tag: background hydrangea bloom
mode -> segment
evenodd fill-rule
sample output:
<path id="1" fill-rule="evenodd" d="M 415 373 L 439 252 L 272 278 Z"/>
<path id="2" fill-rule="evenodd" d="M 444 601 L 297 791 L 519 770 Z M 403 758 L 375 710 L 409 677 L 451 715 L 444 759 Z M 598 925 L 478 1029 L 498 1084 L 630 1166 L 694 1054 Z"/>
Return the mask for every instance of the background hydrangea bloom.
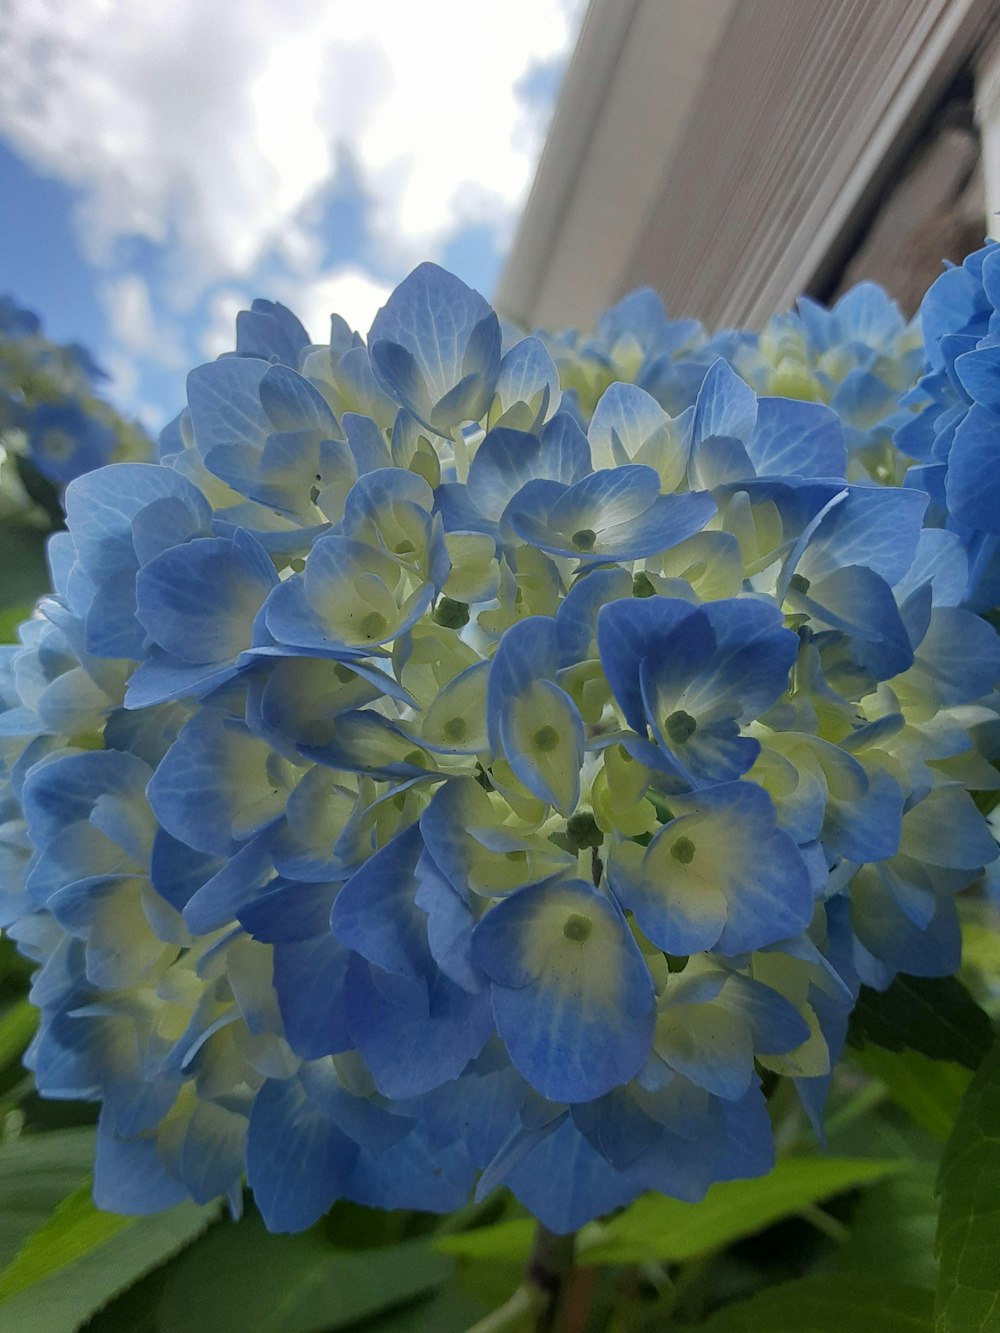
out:
<path id="1" fill-rule="evenodd" d="M 138 426 L 126 422 L 98 395 L 98 386 L 107 377 L 85 348 L 76 344 L 59 346 L 45 337 L 38 317 L 5 296 L 0 298 L 0 433 L 5 449 L 22 456 L 29 469 L 59 487 L 85 472 L 119 459 L 149 457 L 150 443 Z M 24 479 L 31 490 L 31 476 Z"/>
<path id="2" fill-rule="evenodd" d="M 890 429 L 874 380 L 898 393 L 912 377 L 909 334 L 879 295 L 862 288 L 827 315 L 807 305 L 791 328 L 820 402 L 758 395 L 759 344 L 671 323 L 648 292 L 622 301 L 589 340 L 518 338 L 459 280 L 424 264 L 390 297 L 365 341 L 334 318 L 329 345 L 313 346 L 292 314 L 264 301 L 239 317 L 236 352 L 191 373 L 188 408 L 163 434 L 158 462 L 90 472 L 67 488 L 68 532 L 52 544 L 53 594 L 0 659 L 0 754 L 10 875 L 2 918 L 37 970 L 33 992 L 43 1023 L 28 1055 L 43 1094 L 101 1102 L 95 1198 L 105 1208 L 135 1213 L 224 1196 L 238 1208 L 244 1174 L 272 1231 L 305 1229 L 336 1200 L 447 1211 L 504 1183 L 552 1231 L 569 1231 L 650 1189 L 697 1200 L 713 1182 L 767 1172 L 775 1154 L 759 1071 L 789 1076 L 816 1118 L 859 986 L 952 972 L 958 959 L 954 896 L 997 858 L 997 846 L 968 791 L 997 781 L 986 757 L 1000 657 L 996 633 L 965 606 L 969 542 L 924 526 L 928 495 L 869 482 L 857 431 Z M 783 388 L 787 357 L 761 388 Z"/>

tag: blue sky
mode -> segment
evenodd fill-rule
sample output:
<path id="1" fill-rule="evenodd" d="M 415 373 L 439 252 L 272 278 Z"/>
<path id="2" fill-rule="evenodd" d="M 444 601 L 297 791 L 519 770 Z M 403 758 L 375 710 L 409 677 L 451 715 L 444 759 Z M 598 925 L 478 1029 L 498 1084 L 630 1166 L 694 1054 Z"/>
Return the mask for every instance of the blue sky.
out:
<path id="1" fill-rule="evenodd" d="M 231 347 L 234 313 L 257 294 L 286 302 L 320 341 L 334 309 L 363 331 L 392 286 L 418 261 L 433 257 L 489 296 L 509 247 L 582 14 L 585 0 L 234 0 L 167 0 L 161 7 L 120 0 L 10 0 L 0 27 L 0 289 L 38 313 L 55 341 L 83 341 L 112 374 L 111 397 L 155 430 L 179 407 L 186 369 Z"/>

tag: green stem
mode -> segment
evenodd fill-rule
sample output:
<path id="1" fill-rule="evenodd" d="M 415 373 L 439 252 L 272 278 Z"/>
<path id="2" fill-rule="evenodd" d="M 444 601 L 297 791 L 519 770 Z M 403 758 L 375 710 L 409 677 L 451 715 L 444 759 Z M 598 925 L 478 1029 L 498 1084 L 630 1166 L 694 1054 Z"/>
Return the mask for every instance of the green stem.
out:
<path id="1" fill-rule="evenodd" d="M 573 1272 L 575 1236 L 557 1236 L 539 1224 L 523 1282 L 503 1305 L 470 1328 L 466 1333 L 499 1333 L 522 1324 L 529 1316 L 534 1315 L 534 1333 L 555 1333 L 559 1328 L 567 1297 L 569 1280 Z"/>
<path id="2" fill-rule="evenodd" d="M 850 1229 L 837 1219 L 816 1205 L 810 1204 L 799 1210 L 799 1216 L 838 1244 L 844 1244 L 850 1237 Z"/>
<path id="3" fill-rule="evenodd" d="M 540 1294 L 534 1289 L 525 1283 L 518 1287 L 509 1299 L 500 1307 L 468 1329 L 466 1333 L 500 1333 L 517 1325 L 530 1314 L 539 1309 Z"/>
<path id="4" fill-rule="evenodd" d="M 553 1333 L 558 1327 L 565 1303 L 569 1279 L 573 1271 L 575 1235 L 559 1236 L 539 1224 L 536 1233 L 533 1251 L 528 1264 L 527 1281 L 541 1293 L 544 1299 L 535 1323 L 536 1333 Z"/>

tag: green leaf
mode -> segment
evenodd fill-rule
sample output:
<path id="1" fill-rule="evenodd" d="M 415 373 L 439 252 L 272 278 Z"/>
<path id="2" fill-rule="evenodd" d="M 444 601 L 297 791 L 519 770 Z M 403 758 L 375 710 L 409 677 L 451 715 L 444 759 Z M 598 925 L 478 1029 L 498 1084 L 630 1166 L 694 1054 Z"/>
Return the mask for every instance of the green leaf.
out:
<path id="1" fill-rule="evenodd" d="M 43 1280 L 103 1245 L 118 1232 L 135 1223 L 139 1219 L 103 1212 L 97 1209 L 92 1200 L 92 1180 L 88 1179 L 58 1205 L 51 1218 L 30 1236 L 12 1262 L 0 1275 L 0 1301 Z"/>
<path id="2" fill-rule="evenodd" d="M 518 1218 L 460 1233 L 437 1237 L 434 1241 L 434 1248 L 440 1252 L 472 1259 L 481 1258 L 494 1259 L 498 1261 L 522 1261 L 530 1251 L 537 1224 L 530 1218 Z"/>
<path id="3" fill-rule="evenodd" d="M 915 1123 L 942 1142 L 948 1138 L 956 1119 L 962 1098 L 973 1076 L 968 1069 L 952 1061 L 936 1060 L 913 1050 L 893 1051 L 872 1044 L 854 1053 L 855 1061 L 865 1073 L 880 1080 L 885 1086 L 892 1100 L 905 1111 Z"/>
<path id="4" fill-rule="evenodd" d="M 0 599 L 4 605 L 22 606 L 47 592 L 50 582 L 45 555 L 45 546 L 49 531 L 23 524 L 5 516 L 0 525 L 0 568 L 5 572 Z"/>
<path id="5" fill-rule="evenodd" d="M 30 1237 L 3 1276 L 4 1295 L 0 1302 L 0 1326 L 22 1333 L 74 1333 L 86 1318 L 103 1307 L 106 1303 L 185 1246 L 218 1216 L 218 1206 L 200 1207 L 187 1203 L 150 1217 L 123 1217 L 101 1214 L 84 1200 L 79 1188 L 61 1202 L 54 1216 L 44 1222 Z M 65 1135 L 48 1134 L 36 1136 L 40 1142 Z M 87 1131 L 92 1154 L 93 1132 Z"/>
<path id="6" fill-rule="evenodd" d="M 581 1262 L 597 1264 L 687 1260 L 726 1246 L 826 1198 L 883 1179 L 908 1168 L 909 1164 L 901 1161 L 816 1156 L 790 1159 L 778 1164 L 771 1173 L 758 1179 L 722 1182 L 711 1187 L 702 1202 L 692 1204 L 655 1194 L 645 1195 L 606 1225 L 593 1224 L 583 1229 L 579 1241 Z"/>
<path id="7" fill-rule="evenodd" d="M 938 1211 L 934 1188 L 936 1162 L 915 1162 L 912 1171 L 875 1185 L 865 1193 L 851 1219 L 849 1239 L 837 1250 L 836 1270 L 931 1289 L 936 1285 L 938 1273 L 933 1250 Z"/>
<path id="8" fill-rule="evenodd" d="M 18 626 L 30 616 L 32 609 L 30 603 L 0 608 L 0 643 L 17 643 L 16 631 Z"/>
<path id="9" fill-rule="evenodd" d="M 848 1329 L 862 1333 L 933 1333 L 931 1292 L 912 1287 L 888 1284 L 882 1280 L 838 1274 L 789 1282 L 766 1289 L 750 1299 L 723 1308 L 699 1328 L 706 1333 L 798 1333 L 845 1333 Z"/>
<path id="10" fill-rule="evenodd" d="M 87 1179 L 94 1161 L 95 1135 L 91 1128 L 23 1135 L 0 1142 L 0 1265 L 6 1267 L 13 1259 L 28 1236 L 43 1226 L 57 1205 Z"/>
<path id="11" fill-rule="evenodd" d="M 0 1070 L 20 1057 L 33 1036 L 38 1024 L 38 1011 L 26 998 L 12 1002 L 0 1011 Z"/>
<path id="12" fill-rule="evenodd" d="M 957 978 L 919 978 L 899 975 L 885 991 L 879 992 L 863 986 L 850 1021 L 848 1039 L 853 1046 L 862 1046 L 868 1041 L 892 1051 L 915 1050 L 933 1059 L 954 1061 L 975 1070 L 992 1045 L 993 1033 L 990 1019 Z"/>
<path id="13" fill-rule="evenodd" d="M 940 1273 L 936 1304 L 938 1333 L 983 1333 L 1000 1329 L 1000 1121 L 1000 1043 L 996 1044 L 974 1077 L 963 1100 L 951 1138 L 945 1148 L 938 1181 L 941 1203 L 937 1239 Z"/>
<path id="14" fill-rule="evenodd" d="M 419 1239 L 376 1249 L 350 1250 L 333 1248 L 313 1232 L 295 1236 L 269 1235 L 257 1216 L 249 1216 L 237 1225 L 220 1225 L 174 1267 L 165 1288 L 160 1317 L 161 1333 L 246 1333 L 307 1333 L 345 1328 L 364 1318 L 437 1291 L 450 1277 L 453 1262 Z"/>
<path id="15" fill-rule="evenodd" d="M 377 1321 L 361 1325 L 373 1333 L 465 1333 L 496 1307 L 485 1303 L 475 1295 L 447 1287 L 428 1298 L 421 1298 L 406 1306 L 377 1317 Z"/>

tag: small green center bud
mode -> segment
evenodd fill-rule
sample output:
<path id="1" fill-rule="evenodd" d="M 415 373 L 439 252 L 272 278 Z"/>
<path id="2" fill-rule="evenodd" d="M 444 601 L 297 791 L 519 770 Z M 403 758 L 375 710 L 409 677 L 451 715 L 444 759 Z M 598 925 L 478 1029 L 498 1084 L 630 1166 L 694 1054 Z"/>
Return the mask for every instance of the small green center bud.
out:
<path id="1" fill-rule="evenodd" d="M 592 932 L 593 924 L 591 919 L 581 914 L 573 913 L 564 921 L 563 932 L 566 939 L 576 942 L 583 942 L 587 940 Z"/>
<path id="2" fill-rule="evenodd" d="M 670 846 L 670 855 L 678 862 L 683 865 L 690 864 L 695 854 L 695 845 L 687 836 L 681 836 Z"/>
<path id="3" fill-rule="evenodd" d="M 557 730 L 552 725 L 544 725 L 534 735 L 533 740 L 536 749 L 544 753 L 550 752 L 558 746 L 559 738 Z"/>
<path id="4" fill-rule="evenodd" d="M 527 855 L 523 849 L 512 849 L 504 853 L 504 859 L 513 864 L 522 864 L 526 863 Z"/>
<path id="5" fill-rule="evenodd" d="M 469 622 L 470 616 L 468 604 L 443 596 L 438 603 L 433 616 L 435 622 L 444 627 L 457 630 L 462 628 Z"/>
<path id="6" fill-rule="evenodd" d="M 448 743 L 457 744 L 465 739 L 467 732 L 467 725 L 464 718 L 456 716 L 449 719 L 443 727 L 443 737 Z"/>
<path id="7" fill-rule="evenodd" d="M 675 744 L 683 744 L 687 742 L 697 729 L 697 720 L 684 710 L 677 710 L 668 716 L 665 723 L 665 728 L 668 738 Z"/>
<path id="8" fill-rule="evenodd" d="M 803 595 L 808 593 L 810 588 L 810 580 L 801 574 L 796 573 L 791 576 L 790 583 L 790 588 Z"/>
<path id="9" fill-rule="evenodd" d="M 632 590 L 633 596 L 639 598 L 646 598 L 655 595 L 656 590 L 648 575 L 644 572 L 639 572 L 634 576 Z"/>
<path id="10" fill-rule="evenodd" d="M 395 554 L 401 556 L 411 555 L 416 549 L 415 545 L 406 538 L 396 544 L 393 549 Z"/>
<path id="11" fill-rule="evenodd" d="M 361 620 L 360 628 L 363 638 L 372 639 L 382 638 L 387 628 L 387 620 L 382 614 L 376 611 L 371 611 Z"/>
<path id="12" fill-rule="evenodd" d="M 590 529 L 582 529 L 573 533 L 571 539 L 573 545 L 577 550 L 586 552 L 592 550 L 596 541 L 596 533 Z"/>
<path id="13" fill-rule="evenodd" d="M 356 673 L 344 664 L 339 662 L 334 665 L 333 672 L 335 677 L 340 683 L 345 684 L 351 683 L 356 677 Z"/>
<path id="14" fill-rule="evenodd" d="M 603 834 L 597 824 L 592 813 L 588 811 L 580 811 L 573 815 L 567 822 L 566 831 L 568 842 L 574 850 L 599 847 L 603 842 Z"/>
<path id="15" fill-rule="evenodd" d="M 426 756 L 421 750 L 415 749 L 403 756 L 402 762 L 406 764 L 422 768 L 426 767 Z"/>

